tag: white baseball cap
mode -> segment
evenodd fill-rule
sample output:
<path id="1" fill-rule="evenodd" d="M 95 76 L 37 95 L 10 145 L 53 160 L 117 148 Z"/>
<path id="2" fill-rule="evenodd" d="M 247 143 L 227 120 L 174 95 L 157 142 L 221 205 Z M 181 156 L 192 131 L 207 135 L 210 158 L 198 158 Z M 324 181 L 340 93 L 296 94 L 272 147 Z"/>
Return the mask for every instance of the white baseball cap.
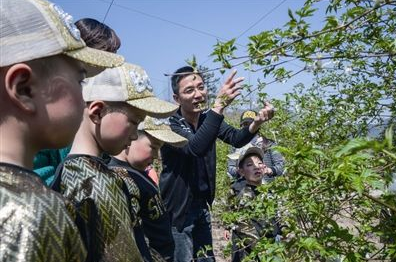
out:
<path id="1" fill-rule="evenodd" d="M 87 47 L 83 40 L 81 39 L 80 32 L 74 24 L 73 19 L 70 15 L 66 13 L 58 6 L 50 2 L 43 0 L 1 0 L 0 9 L 0 66 L 3 67 L 18 63 L 51 56 L 62 54 L 83 62 L 86 66 L 87 76 L 92 76 L 107 68 L 119 66 L 123 63 L 124 57 L 108 52 Z"/>
<path id="2" fill-rule="evenodd" d="M 147 74 L 142 67 L 128 63 L 124 63 L 122 66 L 107 69 L 94 77 L 87 78 L 83 87 L 83 97 L 86 102 L 90 102 L 98 100 L 118 102 L 126 102 L 132 106 L 144 111 L 150 116 L 160 118 L 168 117 L 174 113 L 178 108 L 178 106 L 169 102 L 156 98 L 152 92 L 153 89 Z"/>

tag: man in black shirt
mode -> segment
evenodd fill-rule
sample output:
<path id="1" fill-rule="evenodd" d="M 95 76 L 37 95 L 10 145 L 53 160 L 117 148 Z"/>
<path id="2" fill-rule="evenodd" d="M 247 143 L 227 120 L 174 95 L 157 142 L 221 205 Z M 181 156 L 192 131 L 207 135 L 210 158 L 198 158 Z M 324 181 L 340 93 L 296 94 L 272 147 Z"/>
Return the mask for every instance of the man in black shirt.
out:
<path id="1" fill-rule="evenodd" d="M 234 78 L 236 71 L 231 74 L 220 89 L 214 104 L 209 110 L 202 109 L 207 102 L 207 91 L 200 73 L 187 66 L 177 70 L 172 77 L 172 86 L 175 101 L 180 105 L 179 110 L 170 119 L 171 129 L 189 140 L 185 146 L 178 148 L 166 145 L 161 148 L 163 163 L 163 169 L 160 179 L 161 194 L 167 209 L 172 217 L 172 232 L 176 243 L 175 256 L 175 261 L 190 261 L 195 258 L 199 261 L 214 261 L 213 252 L 207 246 L 211 247 L 212 243 L 210 213 L 207 207 L 213 203 L 215 193 L 216 143 L 217 138 L 236 147 L 241 147 L 248 143 L 255 135 L 262 123 L 272 118 L 274 111 L 272 106 L 268 103 L 261 109 L 251 125 L 238 130 L 224 122 L 223 110 L 241 93 L 239 84 L 244 78 Z M 205 258 L 197 258 L 197 253 L 204 250 Z"/>

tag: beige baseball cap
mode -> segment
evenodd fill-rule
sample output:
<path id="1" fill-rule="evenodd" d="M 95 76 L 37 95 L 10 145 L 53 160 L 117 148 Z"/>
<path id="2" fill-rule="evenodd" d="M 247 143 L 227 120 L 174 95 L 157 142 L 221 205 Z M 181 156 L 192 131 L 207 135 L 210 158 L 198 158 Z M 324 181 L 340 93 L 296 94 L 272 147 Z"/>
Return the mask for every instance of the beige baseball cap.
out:
<path id="1" fill-rule="evenodd" d="M 128 63 L 124 63 L 122 66 L 107 69 L 95 77 L 87 78 L 85 84 L 83 84 L 83 97 L 86 102 L 98 100 L 120 102 L 126 102 L 132 106 L 144 111 L 150 116 L 160 118 L 168 117 L 174 113 L 178 108 L 178 106 L 169 102 L 156 98 L 153 93 L 153 89 L 148 76 L 142 67 Z"/>
<path id="2" fill-rule="evenodd" d="M 87 47 L 83 40 L 81 39 L 80 32 L 75 25 L 72 17 L 55 4 L 44 0 L 1 0 L 0 9 L 0 66 L 2 67 L 11 65 L 16 63 L 25 62 L 36 59 L 62 54 L 83 62 L 86 66 L 87 76 L 92 76 L 108 68 L 119 66 L 123 63 L 124 57 L 108 52 Z"/>
<path id="3" fill-rule="evenodd" d="M 176 147 L 182 147 L 188 142 L 186 138 L 176 133 L 171 130 L 170 125 L 168 118 L 153 118 L 148 116 L 138 127 L 138 130 L 141 130 L 152 136 L 157 139 L 165 143 L 167 143 Z"/>

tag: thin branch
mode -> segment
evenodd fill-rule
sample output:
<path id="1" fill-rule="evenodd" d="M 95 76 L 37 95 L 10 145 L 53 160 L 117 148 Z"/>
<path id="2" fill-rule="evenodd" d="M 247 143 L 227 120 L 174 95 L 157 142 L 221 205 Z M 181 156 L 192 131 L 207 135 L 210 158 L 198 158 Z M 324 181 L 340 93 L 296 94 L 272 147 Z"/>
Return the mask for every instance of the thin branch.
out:
<path id="1" fill-rule="evenodd" d="M 382 151 L 387 155 L 396 160 L 396 155 L 394 153 L 390 152 L 387 150 L 383 149 Z"/>
<path id="2" fill-rule="evenodd" d="M 267 86 L 276 82 L 278 82 L 284 80 L 289 79 L 302 72 L 306 70 L 305 68 L 304 68 L 300 70 L 287 77 L 284 77 L 280 79 L 276 79 L 272 81 L 266 83 L 262 83 L 265 84 L 265 86 Z M 255 88 L 253 89 L 247 94 L 244 96 L 248 96 L 252 93 L 258 89 L 259 88 Z"/>
<path id="3" fill-rule="evenodd" d="M 292 57 L 297 59 L 302 58 L 304 58 L 314 60 L 320 60 L 339 59 L 355 59 L 364 58 L 383 57 L 391 57 L 396 56 L 396 53 L 374 53 L 365 55 L 350 56 L 346 55 L 338 56 L 332 56 L 314 57 L 309 57 L 295 56 L 287 54 L 286 54 L 282 56 L 288 57 Z"/>
<path id="4" fill-rule="evenodd" d="M 293 59 L 282 61 L 278 63 L 265 66 L 257 69 L 251 70 L 252 72 L 256 72 L 264 70 L 265 68 L 274 67 L 287 63 L 288 63 L 292 61 L 299 59 L 297 58 L 293 58 Z"/>
<path id="5" fill-rule="evenodd" d="M 378 204 L 379 204 L 388 208 L 394 212 L 396 212 L 396 207 L 393 206 L 375 197 L 370 195 L 367 193 L 363 192 L 363 195 L 368 198 L 377 203 Z"/>
<path id="6" fill-rule="evenodd" d="M 345 24 L 337 27 L 322 31 L 319 31 L 310 35 L 303 37 L 300 38 L 271 50 L 265 53 L 262 53 L 258 56 L 254 58 L 256 58 L 265 57 L 275 52 L 279 51 L 304 40 L 317 37 L 323 34 L 324 34 L 341 30 L 346 28 L 353 24 L 355 22 L 366 16 L 376 10 L 384 6 L 392 3 L 396 3 L 396 1 L 385 1 L 385 2 L 372 9 L 368 10 L 359 16 Z M 238 57 L 241 58 L 250 58 L 250 56 L 246 56 L 248 57 Z M 260 51 L 257 52 L 260 53 Z"/>
<path id="7" fill-rule="evenodd" d="M 229 69 L 236 67 L 257 58 L 265 57 L 269 55 L 279 51 L 287 48 L 297 43 L 304 41 L 304 40 L 314 38 L 327 33 L 338 31 L 342 30 L 347 28 L 357 21 L 375 11 L 380 8 L 387 5 L 396 4 L 396 1 L 386 1 L 383 3 L 378 5 L 373 8 L 366 11 L 362 14 L 353 19 L 347 23 L 327 30 L 317 32 L 307 36 L 299 38 L 291 42 L 282 45 L 269 51 L 262 53 L 258 51 L 259 55 L 253 58 L 249 56 L 244 57 L 232 58 L 235 59 L 239 59 L 248 58 L 248 60 L 243 61 L 230 66 L 230 68 L 219 67 L 211 69 L 209 69 L 205 72 Z M 171 76 L 174 74 L 169 74 L 165 73 L 164 76 Z"/>

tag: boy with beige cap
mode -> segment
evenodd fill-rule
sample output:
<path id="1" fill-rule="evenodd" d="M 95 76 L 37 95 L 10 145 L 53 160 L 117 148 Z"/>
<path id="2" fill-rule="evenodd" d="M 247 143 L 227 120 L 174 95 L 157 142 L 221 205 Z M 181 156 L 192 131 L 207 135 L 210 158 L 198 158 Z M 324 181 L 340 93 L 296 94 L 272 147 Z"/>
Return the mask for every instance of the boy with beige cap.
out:
<path id="1" fill-rule="evenodd" d="M 81 83 L 86 76 L 92 76 L 108 67 L 122 65 L 123 57 L 86 47 L 73 23 L 72 17 L 50 2 L 39 0 L 1 0 L 0 11 L 0 154 L 0 255 L 1 261 L 85 261 L 86 252 L 84 248 L 77 229 L 69 215 L 63 198 L 43 185 L 39 177 L 32 171 L 33 157 L 40 149 L 62 147 L 70 143 L 81 121 L 83 109 L 83 102 L 81 94 Z"/>
<path id="2" fill-rule="evenodd" d="M 159 150 L 164 143 L 177 147 L 181 147 L 187 143 L 186 139 L 171 130 L 168 119 L 159 119 L 150 117 L 146 117 L 143 123 L 138 126 L 138 139 L 131 142 L 129 147 L 111 159 L 109 166 L 118 172 L 123 178 L 126 184 L 134 184 L 138 187 L 139 193 L 139 199 L 138 222 L 134 228 L 137 244 L 139 249 L 146 261 L 173 261 L 174 254 L 174 243 L 171 230 L 171 224 L 170 217 L 163 204 L 157 184 L 150 178 L 145 170 L 159 155 Z M 145 236 L 149 240 L 148 247 L 145 241 Z M 158 254 L 162 257 L 158 260 Z M 128 188 L 136 188 L 131 186 Z"/>
<path id="3" fill-rule="evenodd" d="M 100 158 L 102 154 L 116 155 L 129 146 L 132 140 L 137 139 L 137 126 L 148 115 L 160 117 L 167 117 L 177 109 L 175 105 L 155 98 L 152 92 L 152 88 L 146 72 L 139 66 L 126 63 L 119 67 L 106 70 L 95 77 L 87 79 L 83 89 L 83 97 L 86 102 L 83 119 L 75 138 L 69 155 L 58 168 L 53 189 L 61 193 L 76 206 L 77 210 L 76 222 L 88 251 L 87 261 L 129 261 L 134 262 L 143 261 L 137 248 L 132 229 L 137 219 L 134 210 L 138 209 L 130 197 L 126 185 L 117 173 L 109 169 L 104 161 Z"/>
<path id="4" fill-rule="evenodd" d="M 39 177 L 32 171 L 34 155 L 42 148 L 59 148 L 71 142 L 81 121 L 83 109 L 83 102 L 81 94 L 81 83 L 87 75 L 92 76 L 108 67 L 122 65 L 123 57 L 87 48 L 81 39 L 78 31 L 73 25 L 73 19 L 59 7 L 47 1 L 31 0 L 2 0 L 0 7 L 0 160 L 0 261 L 85 261 L 86 252 L 76 227 L 68 215 L 66 203 L 62 197 L 43 185 Z"/>

